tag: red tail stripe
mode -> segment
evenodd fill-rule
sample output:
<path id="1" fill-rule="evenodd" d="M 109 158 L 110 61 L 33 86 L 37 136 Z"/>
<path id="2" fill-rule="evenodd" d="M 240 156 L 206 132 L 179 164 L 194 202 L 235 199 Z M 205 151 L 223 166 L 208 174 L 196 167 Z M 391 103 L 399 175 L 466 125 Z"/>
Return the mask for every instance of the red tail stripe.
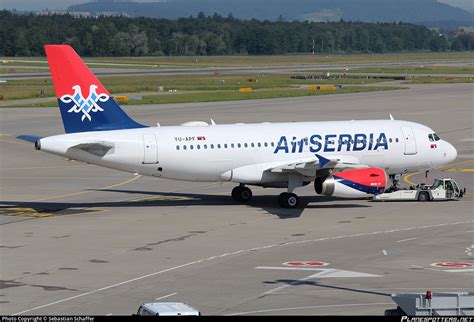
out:
<path id="1" fill-rule="evenodd" d="M 86 99 L 89 94 L 90 85 L 94 85 L 98 86 L 97 93 L 104 93 L 110 96 L 109 92 L 104 87 L 92 73 L 82 60 L 76 53 L 70 45 L 45 45 L 45 49 L 53 80 L 56 92 L 56 97 L 59 98 L 66 94 L 74 94 L 73 86 L 77 85 L 81 86 L 82 94 Z"/>

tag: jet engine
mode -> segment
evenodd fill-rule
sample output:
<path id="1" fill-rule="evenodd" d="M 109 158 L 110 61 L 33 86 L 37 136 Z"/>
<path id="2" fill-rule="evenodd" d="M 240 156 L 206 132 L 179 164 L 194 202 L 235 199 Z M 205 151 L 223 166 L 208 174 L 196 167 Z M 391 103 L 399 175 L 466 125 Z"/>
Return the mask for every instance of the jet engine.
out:
<path id="1" fill-rule="evenodd" d="M 382 193 L 389 184 L 389 179 L 385 171 L 380 168 L 366 168 L 362 169 L 348 170 L 334 173 L 326 177 L 320 177 L 316 178 L 314 185 L 316 193 L 329 196 L 348 198 L 361 198 L 371 196 Z"/>

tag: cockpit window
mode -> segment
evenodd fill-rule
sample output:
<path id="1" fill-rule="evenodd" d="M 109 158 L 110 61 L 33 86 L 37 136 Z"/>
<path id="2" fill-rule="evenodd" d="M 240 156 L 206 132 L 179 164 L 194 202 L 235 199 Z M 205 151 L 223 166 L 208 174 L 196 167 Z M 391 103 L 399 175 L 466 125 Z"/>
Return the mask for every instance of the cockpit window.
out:
<path id="1" fill-rule="evenodd" d="M 435 133 L 434 132 L 433 136 L 435 140 L 435 141 L 439 141 L 440 140 L 439 136 Z"/>
<path id="2" fill-rule="evenodd" d="M 434 141 L 433 135 L 431 134 L 429 134 L 428 137 L 429 137 L 429 141 L 432 142 Z"/>

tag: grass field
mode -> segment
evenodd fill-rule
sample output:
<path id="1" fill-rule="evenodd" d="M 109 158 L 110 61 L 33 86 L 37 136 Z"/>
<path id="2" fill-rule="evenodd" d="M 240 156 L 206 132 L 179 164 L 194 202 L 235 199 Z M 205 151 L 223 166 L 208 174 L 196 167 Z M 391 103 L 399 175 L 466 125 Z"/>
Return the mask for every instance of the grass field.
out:
<path id="1" fill-rule="evenodd" d="M 409 81 L 402 83 L 405 84 L 430 84 L 451 83 L 474 83 L 474 78 L 470 77 L 438 77 L 425 76 L 421 77 L 414 77 L 409 80 Z"/>
<path id="2" fill-rule="evenodd" d="M 118 103 L 122 105 L 165 104 L 170 103 L 210 102 L 236 100 L 259 99 L 294 97 L 325 95 L 331 95 L 353 93 L 358 93 L 391 90 L 400 90 L 405 88 L 401 87 L 379 86 L 344 86 L 344 88 L 334 91 L 313 91 L 305 89 L 297 88 L 259 89 L 249 93 L 242 93 L 234 90 L 202 91 L 198 91 L 170 93 L 164 93 L 157 95 L 144 96 L 142 100 L 132 100 L 127 103 L 123 102 Z M 44 102 L 46 103 L 28 104 L 20 107 L 57 107 L 57 102 Z"/>
<path id="3" fill-rule="evenodd" d="M 408 74 L 406 75 L 415 74 L 474 74 L 474 68 L 468 67 L 442 66 L 422 66 L 418 67 L 395 67 L 373 68 L 364 68 L 358 69 L 357 67 L 345 72 L 350 74 L 351 72 L 358 73 L 370 73 L 403 74 Z M 335 70 L 334 72 L 339 72 Z"/>
<path id="4" fill-rule="evenodd" d="M 171 76 L 161 75 L 114 76 L 99 77 L 101 81 L 111 94 L 124 93 L 158 93 L 158 87 L 163 86 L 165 91 L 175 89 L 179 91 L 198 91 L 237 90 L 242 87 L 252 87 L 253 89 L 286 88 L 293 86 L 318 83 L 319 84 L 361 84 L 381 82 L 381 80 L 351 79 L 309 80 L 290 79 L 290 74 L 254 74 L 222 75 L 197 75 L 175 75 Z M 46 97 L 54 97 L 55 94 L 51 79 L 29 79 L 27 80 L 10 80 L 6 83 L 0 84 L 0 95 L 4 95 L 4 100 L 37 98 L 41 97 L 39 92 L 43 89 Z M 255 82 L 248 80 L 255 80 Z"/>
<path id="5" fill-rule="evenodd" d="M 238 66 L 257 66 L 288 65 L 331 63 L 338 64 L 350 63 L 385 62 L 422 61 L 457 60 L 472 60 L 474 57 L 474 52 L 443 52 L 439 53 L 431 52 L 426 52 L 408 53 L 368 54 L 338 54 L 296 55 L 252 56 L 180 56 L 172 57 L 168 56 L 152 57 L 101 57 L 85 58 L 85 61 L 90 63 L 115 64 L 160 65 L 160 67 L 185 67 Z M 44 57 L 1 57 L 0 61 L 6 61 L 10 64 L 35 65 L 47 63 Z"/>
<path id="6" fill-rule="evenodd" d="M 0 74 L 8 74 L 27 73 L 49 73 L 49 69 L 21 68 L 16 68 L 0 67 Z"/>

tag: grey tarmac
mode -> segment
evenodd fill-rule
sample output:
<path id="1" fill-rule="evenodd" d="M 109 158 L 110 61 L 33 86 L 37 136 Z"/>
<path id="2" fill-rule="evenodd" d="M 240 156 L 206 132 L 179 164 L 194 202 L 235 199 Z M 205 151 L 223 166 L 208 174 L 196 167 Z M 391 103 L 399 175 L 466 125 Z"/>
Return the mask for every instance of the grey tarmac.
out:
<path id="1" fill-rule="evenodd" d="M 437 262 L 473 262 L 472 251 L 474 243 L 474 181 L 473 84 L 438 84 L 434 85 L 410 85 L 410 90 L 281 99 L 207 103 L 128 106 L 124 109 L 138 121 L 148 124 L 172 125 L 194 120 L 214 120 L 218 123 L 364 119 L 388 119 L 391 113 L 395 118 L 419 122 L 431 127 L 458 149 L 458 158 L 453 164 L 429 173 L 428 181 L 438 177 L 452 177 L 469 191 L 463 200 L 456 202 L 420 203 L 416 202 L 378 203 L 367 200 L 346 200 L 316 196 L 311 185 L 298 190 L 303 206 L 293 210 L 277 208 L 276 197 L 282 190 L 253 188 L 254 197 L 249 204 L 235 204 L 230 197 L 232 184 L 182 182 L 137 176 L 68 160 L 36 151 L 31 144 L 15 139 L 19 134 L 50 135 L 63 133 L 59 110 L 50 108 L 14 108 L 0 109 L 0 314 L 63 314 L 132 315 L 141 303 L 156 300 L 186 302 L 201 311 L 203 315 L 296 314 L 383 314 L 385 309 L 395 308 L 389 294 L 397 292 L 468 291 L 474 290 L 474 271 L 430 266 Z M 322 261 L 330 264 L 323 267 L 291 267 L 283 264 L 292 261 Z M 425 181 L 424 173 L 405 176 L 404 186 Z"/>

